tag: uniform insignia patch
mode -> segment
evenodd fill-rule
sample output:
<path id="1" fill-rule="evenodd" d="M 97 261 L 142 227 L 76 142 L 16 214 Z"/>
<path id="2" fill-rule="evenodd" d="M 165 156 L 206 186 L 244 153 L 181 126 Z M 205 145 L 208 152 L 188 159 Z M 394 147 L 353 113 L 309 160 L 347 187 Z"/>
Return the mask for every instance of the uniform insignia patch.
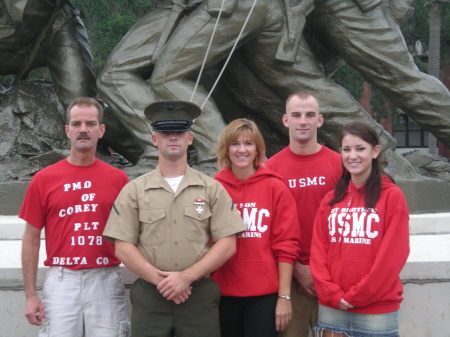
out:
<path id="1" fill-rule="evenodd" d="M 194 205 L 196 205 L 197 206 L 195 210 L 198 214 L 202 214 L 204 210 L 203 207 L 205 204 L 205 203 L 204 199 L 198 198 L 194 200 Z"/>
<path id="2" fill-rule="evenodd" d="M 197 206 L 196 209 L 196 211 L 198 214 L 202 214 L 203 212 L 203 207 L 199 206 Z"/>
<path id="3" fill-rule="evenodd" d="M 116 215 L 120 216 L 120 214 L 118 210 L 115 205 L 114 203 L 113 205 L 113 209 L 116 214 Z"/>

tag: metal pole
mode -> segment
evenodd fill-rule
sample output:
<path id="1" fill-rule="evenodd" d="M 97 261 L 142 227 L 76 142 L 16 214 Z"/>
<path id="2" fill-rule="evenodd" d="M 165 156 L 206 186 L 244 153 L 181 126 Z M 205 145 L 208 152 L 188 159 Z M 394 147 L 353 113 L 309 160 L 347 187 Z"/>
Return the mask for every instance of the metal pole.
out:
<path id="1" fill-rule="evenodd" d="M 440 5 L 438 1 L 431 1 L 430 12 L 429 44 L 428 67 L 428 73 L 440 80 L 440 41 L 441 19 L 441 10 Z M 435 137 L 429 132 L 428 145 L 429 153 L 433 154 L 437 154 L 437 141 Z"/>

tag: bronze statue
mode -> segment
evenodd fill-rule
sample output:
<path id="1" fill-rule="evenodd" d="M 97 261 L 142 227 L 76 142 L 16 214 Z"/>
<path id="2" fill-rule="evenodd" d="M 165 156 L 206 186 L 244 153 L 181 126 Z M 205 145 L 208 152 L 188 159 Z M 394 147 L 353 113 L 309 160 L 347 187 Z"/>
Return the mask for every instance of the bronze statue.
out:
<path id="1" fill-rule="evenodd" d="M 205 51 L 205 44 L 212 31 L 206 29 L 203 34 L 197 31 L 200 22 L 212 25 L 218 13 L 221 1 L 209 0 L 207 1 L 190 1 L 187 5 L 182 1 L 173 1 L 173 5 L 166 1 L 159 1 L 156 9 L 137 22 L 114 50 L 100 74 L 97 83 L 100 95 L 113 109 L 121 120 L 142 143 L 149 147 L 148 125 L 143 116 L 143 109 L 154 100 L 172 98 L 190 100 L 194 85 L 190 81 L 183 79 L 171 84 L 167 92 L 174 92 L 168 95 L 161 94 L 158 84 L 159 93 L 156 97 L 148 81 L 157 64 L 165 64 L 171 54 L 167 49 L 178 42 L 172 42 L 182 29 L 187 36 L 193 36 L 200 44 L 196 44 L 198 54 L 190 57 L 184 70 L 193 69 L 192 78 L 199 73 L 202 56 Z M 196 134 L 196 146 L 200 161 L 211 160 L 215 157 L 213 144 L 224 125 L 219 111 L 212 100 L 208 100 L 205 106 L 206 113 L 197 121 L 193 129 Z M 227 47 L 233 42 L 251 5 L 251 1 L 234 1 L 226 0 L 223 15 L 215 41 L 222 44 L 224 38 L 228 38 Z M 252 37 L 257 37 L 261 28 L 265 27 L 268 31 L 274 26 L 280 38 L 286 31 L 283 18 L 283 9 L 280 2 L 263 0 L 256 6 L 255 13 L 249 18 L 253 27 Z M 304 22 L 304 15 L 301 20 L 291 21 L 292 32 L 290 37 L 284 37 L 284 41 L 280 44 L 281 39 L 275 44 L 287 46 L 287 51 L 281 48 L 279 57 L 295 57 L 295 47 L 299 45 L 294 33 L 301 30 Z M 226 57 L 225 50 L 214 45 L 211 55 L 213 62 L 208 62 L 208 66 L 217 62 Z M 199 88 L 192 100 L 200 105 L 207 95 L 205 89 Z M 273 12 L 274 16 L 269 23 L 259 23 L 261 12 Z M 197 16 L 199 12 L 204 15 L 197 24 L 192 25 L 191 18 Z M 286 42 L 286 38 L 293 38 L 293 41 Z M 170 71 L 180 69 L 171 67 Z"/>
<path id="2" fill-rule="evenodd" d="M 61 102 L 67 106 L 73 98 L 80 96 L 95 96 L 95 82 L 93 66 L 89 43 L 85 28 L 79 17 L 77 10 L 67 0 L 0 0 L 0 75 L 15 75 L 17 80 L 26 79 L 28 73 L 32 70 L 39 67 L 48 67 Z"/>
<path id="3" fill-rule="evenodd" d="M 54 86 L 60 101 L 66 107 L 75 98 L 81 96 L 96 97 L 96 93 L 93 61 L 88 37 L 85 27 L 80 18 L 78 12 L 68 0 L 0 0 L 0 75 L 15 75 L 13 86 L 21 80 L 25 80 L 30 71 L 39 67 L 47 67 L 52 78 Z M 126 154 L 127 158 L 134 163 L 138 160 L 142 151 L 139 146 L 113 114 L 106 110 L 105 115 L 105 122 L 108 126 L 108 130 L 102 141 L 118 152 Z M 25 86 L 28 90 L 23 99 L 27 99 L 40 91 L 37 87 L 35 91 L 29 86 Z M 59 112 L 64 119 L 64 107 Z"/>
<path id="4" fill-rule="evenodd" d="M 149 122 L 144 115 L 144 109 L 151 103 L 157 100 L 148 81 L 151 75 L 156 61 L 173 29 L 183 20 L 184 16 L 198 6 L 200 0 L 182 1 L 164 1 L 158 1 L 155 9 L 140 19 L 135 24 L 112 51 L 98 77 L 97 86 L 100 97 L 108 104 L 122 123 L 138 141 L 145 151 L 143 155 L 157 157 L 149 135 L 151 131 Z M 214 146 L 215 138 L 225 125 L 217 108 L 209 114 L 203 114 L 192 128 L 196 135 L 194 141 L 200 160 L 214 159 Z M 217 132 L 201 131 L 198 125 L 204 124 L 205 120 L 208 126 Z M 184 92 L 185 96 L 190 95 L 190 92 Z"/>
<path id="5" fill-rule="evenodd" d="M 246 26 L 238 45 L 240 58 L 245 62 L 244 72 L 252 73 L 262 85 L 270 89 L 276 97 L 283 98 L 298 89 L 310 90 L 318 97 L 327 120 L 320 137 L 335 148 L 341 127 L 351 121 L 360 120 L 370 124 L 380 133 L 384 149 L 395 148 L 395 141 L 359 104 L 345 89 L 338 85 L 325 74 L 323 65 L 302 34 L 306 16 L 314 9 L 308 20 L 315 38 L 356 68 L 425 128 L 436 134 L 444 143 L 448 144 L 450 94 L 441 82 L 418 71 L 412 60 L 393 14 L 397 19 L 409 13 L 408 0 L 399 1 L 389 0 L 318 0 L 277 1 L 263 0 L 226 0 L 205 66 L 211 68 L 222 62 L 229 54 L 248 15 Z M 192 1 L 186 5 L 184 1 L 158 1 L 158 8 L 137 22 L 114 50 L 99 77 L 98 83 L 99 91 L 126 127 L 149 149 L 148 123 L 143 116 L 143 108 L 153 101 L 171 99 L 190 100 L 208 42 L 214 30 L 221 0 Z M 200 106 L 205 102 L 205 119 L 198 121 L 195 129 L 200 160 L 213 159 L 213 144 L 224 124 L 212 99 L 207 99 L 208 91 L 200 85 L 191 99 Z M 246 79 L 241 76 L 241 101 L 257 106 L 258 97 L 245 85 Z M 352 33 L 351 25 L 358 25 L 358 34 Z M 390 154 L 399 161 L 402 157 Z M 359 19 L 346 21 L 346 17 Z M 381 26 L 383 34 L 377 31 Z"/>
<path id="6" fill-rule="evenodd" d="M 315 9 L 311 20 L 317 34 L 316 38 L 325 43 L 377 86 L 395 103 L 426 129 L 432 132 L 446 144 L 450 144 L 450 95 L 444 85 L 434 78 L 419 71 L 413 62 L 397 23 L 386 8 L 390 3 L 379 0 L 339 0 L 333 1 L 321 0 L 315 2 Z M 245 43 L 241 48 L 248 65 L 264 84 L 268 85 L 278 96 L 284 97 L 295 88 L 307 89 L 318 95 L 328 122 L 325 137 L 336 143 L 336 127 L 340 128 L 350 121 L 359 120 L 371 123 L 382 135 L 384 147 L 393 147 L 393 140 L 361 107 L 345 90 L 326 77 L 303 37 L 297 37 L 299 47 L 294 61 L 278 58 L 278 45 L 283 35 L 272 26 L 270 32 L 265 32 L 262 26 L 270 20 L 262 20 L 270 13 L 271 18 L 276 17 L 277 2 L 268 2 L 266 8 L 264 1 L 259 1 L 257 6 L 265 10 L 259 12 L 255 11 L 255 27 L 249 25 L 243 38 Z M 206 40 L 212 29 L 214 18 L 208 15 L 207 4 L 202 4 L 181 24 L 171 37 L 154 70 L 151 83 L 157 96 L 163 98 L 173 98 L 176 86 L 186 88 L 193 83 L 186 81 L 198 72 L 203 46 L 199 43 L 200 39 Z M 247 12 L 252 1 L 239 1 L 232 16 L 235 21 L 220 21 L 208 64 L 214 64 L 224 58 L 242 21 L 242 16 Z M 291 12 L 296 15 L 305 15 L 308 11 L 299 14 L 292 5 Z M 305 6 L 305 1 L 299 1 L 300 5 Z M 400 5 L 396 3 L 394 9 L 399 9 Z M 285 5 L 285 12 L 290 10 Z"/>
<path id="7" fill-rule="evenodd" d="M 97 88 L 100 96 L 111 108 L 117 117 L 146 151 L 143 155 L 148 156 L 153 149 L 149 135 L 151 131 L 150 126 L 144 115 L 144 110 L 148 105 L 156 100 L 147 80 L 151 74 L 154 65 L 153 54 L 157 46 L 166 22 L 170 15 L 172 6 L 170 2 L 162 7 L 160 1 L 154 10 L 138 20 L 112 51 L 97 78 Z"/>
<path id="8" fill-rule="evenodd" d="M 450 94 L 446 87 L 436 78 L 419 71 L 413 60 L 412 56 L 409 52 L 398 24 L 383 5 L 382 0 L 318 0 L 316 4 L 315 14 L 313 18 L 319 39 L 327 44 L 331 49 L 335 51 L 350 65 L 359 71 L 364 77 L 378 88 L 398 107 L 425 129 L 431 132 L 446 145 L 450 147 Z M 391 2 L 401 3 L 406 1 L 391 0 Z"/>
<path id="9" fill-rule="evenodd" d="M 265 135 L 273 152 L 280 148 L 286 132 L 279 122 L 283 113 L 283 100 L 294 90 L 309 90 L 318 97 L 327 121 L 319 134 L 320 140 L 336 150 L 341 127 L 351 121 L 357 120 L 369 123 L 380 133 L 391 173 L 427 184 L 407 160 L 393 151 L 395 141 L 358 103 L 349 93 L 330 78 L 328 54 L 335 54 L 363 73 L 413 118 L 448 145 L 450 95 L 440 82 L 418 71 L 412 62 L 395 19 L 410 13 L 407 0 L 226 0 L 221 11 L 222 0 L 163 0 L 157 2 L 157 8 L 138 21 L 112 52 L 98 79 L 98 90 L 115 114 L 104 114 L 110 135 L 105 135 L 111 147 L 135 164 L 144 148 L 148 157 L 156 153 L 149 143 L 149 122 L 143 116 L 143 109 L 154 100 L 172 99 L 191 100 L 203 107 L 204 112 L 193 128 L 197 141 L 198 162 L 214 160 L 214 145 L 217 136 L 230 116 L 250 116 L 265 126 Z M 52 93 L 47 100 L 45 90 L 29 90 L 35 82 L 21 81 L 8 93 L 0 92 L 3 118 L 9 125 L 3 136 L 9 143 L 1 148 L 0 158 L 24 159 L 50 153 L 58 136 L 55 132 L 39 137 L 42 126 L 51 131 L 45 121 L 64 111 L 59 101 L 66 102 L 71 95 L 94 95 L 91 57 L 86 33 L 68 0 L 0 0 L 0 74 L 17 74 L 16 79 L 23 79 L 30 70 L 39 66 L 48 66 L 61 99 Z M 214 74 L 220 71 L 232 55 L 214 99 L 209 96 Z M 205 63 L 203 58 L 219 17 L 217 28 Z M 203 76 L 194 92 L 203 62 L 208 76 Z M 325 54 L 314 48 L 320 44 L 325 44 Z M 351 26 L 358 28 L 360 35 L 354 35 Z M 433 189 L 444 187 L 434 180 Z M 56 112 L 44 114 L 50 105 Z M 214 170 L 209 163 L 201 169 Z M 136 165 L 134 174 L 143 166 Z M 377 17 L 380 22 L 370 20 Z M 340 35 L 335 29 L 344 31 Z"/>

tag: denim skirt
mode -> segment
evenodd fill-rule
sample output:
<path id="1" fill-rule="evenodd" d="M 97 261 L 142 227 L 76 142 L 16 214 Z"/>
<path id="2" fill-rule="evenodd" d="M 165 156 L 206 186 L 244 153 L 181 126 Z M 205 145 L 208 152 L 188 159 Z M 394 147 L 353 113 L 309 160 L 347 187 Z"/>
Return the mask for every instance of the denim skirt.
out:
<path id="1" fill-rule="evenodd" d="M 315 329 L 317 337 L 321 337 L 324 330 L 342 333 L 346 336 L 351 337 L 399 337 L 398 330 L 399 324 L 398 311 L 381 314 L 363 314 L 334 309 L 319 304 L 318 321 Z"/>

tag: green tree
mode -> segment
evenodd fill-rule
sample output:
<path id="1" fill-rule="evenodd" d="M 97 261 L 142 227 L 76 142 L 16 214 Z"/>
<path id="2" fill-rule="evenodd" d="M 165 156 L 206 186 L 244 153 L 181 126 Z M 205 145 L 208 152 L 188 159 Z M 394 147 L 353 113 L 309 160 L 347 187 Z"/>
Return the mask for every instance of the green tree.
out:
<path id="1" fill-rule="evenodd" d="M 426 49 L 428 45 L 429 31 L 429 24 L 430 0 L 413 0 L 414 14 L 412 18 L 403 24 L 401 28 L 407 43 L 412 49 L 416 41 L 420 41 L 425 44 Z M 446 3 L 442 2 L 441 5 L 441 57 L 450 57 L 450 3 Z"/>
<path id="2" fill-rule="evenodd" d="M 87 28 L 90 40 L 96 68 L 99 70 L 114 47 L 121 39 L 135 22 L 142 16 L 153 9 L 155 5 L 155 0 L 71 0 L 72 4 L 80 11 L 81 17 Z"/>

